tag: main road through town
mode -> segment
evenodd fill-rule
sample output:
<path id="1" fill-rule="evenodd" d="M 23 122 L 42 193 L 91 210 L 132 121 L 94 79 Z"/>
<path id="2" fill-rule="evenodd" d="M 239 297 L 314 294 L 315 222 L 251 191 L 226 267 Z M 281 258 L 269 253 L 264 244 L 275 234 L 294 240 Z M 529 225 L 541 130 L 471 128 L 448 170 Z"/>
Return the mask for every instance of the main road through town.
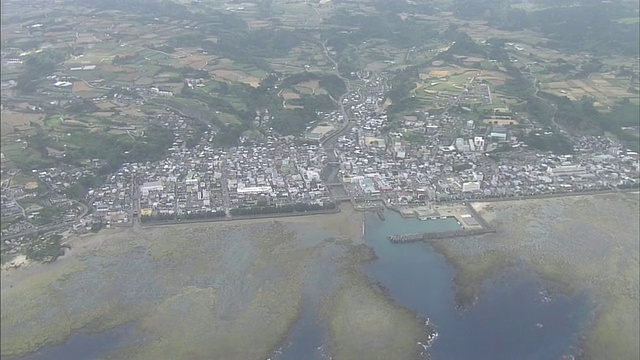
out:
<path id="1" fill-rule="evenodd" d="M 339 169 L 339 160 L 335 151 L 335 145 L 338 138 L 352 129 L 356 124 L 355 119 L 351 118 L 345 109 L 344 100 L 351 91 L 350 80 L 342 76 L 339 70 L 338 64 L 331 56 L 324 43 L 321 43 L 326 57 L 334 64 L 334 69 L 337 76 L 344 81 L 347 88 L 346 92 L 337 100 L 340 112 L 344 120 L 340 127 L 334 130 L 320 141 L 327 155 L 327 164 L 321 174 L 322 179 L 328 184 L 335 184 L 340 182 L 337 176 Z"/>

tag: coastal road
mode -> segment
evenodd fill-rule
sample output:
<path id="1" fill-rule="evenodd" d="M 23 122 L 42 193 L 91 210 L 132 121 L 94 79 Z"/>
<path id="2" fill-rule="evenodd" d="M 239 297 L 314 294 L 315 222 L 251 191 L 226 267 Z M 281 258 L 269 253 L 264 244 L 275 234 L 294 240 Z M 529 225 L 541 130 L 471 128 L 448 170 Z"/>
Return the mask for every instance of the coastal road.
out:
<path id="1" fill-rule="evenodd" d="M 132 212 L 131 217 L 132 225 L 135 227 L 139 226 L 140 221 L 141 203 L 139 180 L 135 175 L 131 180 L 132 192 Z"/>
<path id="2" fill-rule="evenodd" d="M 221 186 L 223 201 L 223 207 L 227 217 L 231 217 L 230 208 L 230 198 L 228 184 L 227 180 L 228 176 L 226 168 L 227 159 L 226 156 L 222 159 L 221 170 Z"/>
<path id="3" fill-rule="evenodd" d="M 444 201 L 447 203 L 456 203 L 467 202 L 471 203 L 476 202 L 495 202 L 516 201 L 525 200 L 546 199 L 566 197 L 577 196 L 585 196 L 600 195 L 633 192 L 639 192 L 639 189 L 621 189 L 615 188 L 615 189 L 583 191 L 538 195 L 515 197 L 490 198 L 482 199 L 458 200 Z"/>
<path id="4" fill-rule="evenodd" d="M 46 232 L 60 229 L 65 227 L 72 226 L 76 220 L 68 221 L 54 225 L 42 226 L 16 234 L 4 236 L 1 237 L 2 241 L 8 240 L 24 236 L 28 236 L 35 233 Z"/>

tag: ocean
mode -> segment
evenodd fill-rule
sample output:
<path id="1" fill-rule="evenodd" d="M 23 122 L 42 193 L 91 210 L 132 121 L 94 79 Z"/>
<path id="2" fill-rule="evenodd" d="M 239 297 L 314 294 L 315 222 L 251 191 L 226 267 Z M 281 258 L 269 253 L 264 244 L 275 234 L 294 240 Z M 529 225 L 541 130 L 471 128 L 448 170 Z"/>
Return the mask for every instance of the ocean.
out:
<path id="1" fill-rule="evenodd" d="M 373 282 L 383 285 L 396 303 L 415 312 L 421 317 L 429 320 L 429 325 L 434 327 L 439 335 L 428 350 L 431 359 L 457 360 L 482 359 L 528 360 L 569 359 L 578 351 L 576 347 L 582 333 L 592 316 L 593 310 L 585 294 L 578 294 L 571 297 L 546 291 L 554 286 L 539 279 L 525 266 L 518 266 L 506 273 L 497 275 L 485 282 L 477 303 L 467 311 L 461 311 L 456 307 L 454 278 L 456 271 L 446 260 L 429 245 L 421 242 L 415 243 L 392 244 L 387 237 L 394 234 L 458 230 L 460 226 L 454 218 L 421 221 L 403 218 L 395 211 L 386 211 L 384 222 L 376 214 L 368 213 L 365 219 L 365 240 L 375 251 L 378 259 L 365 266 L 364 270 Z M 294 344 L 284 349 L 275 359 L 280 360 L 306 359 L 311 360 L 327 359 L 326 354 L 318 350 L 320 329 L 314 322 L 307 336 L 303 326 L 298 327 L 290 340 Z M 446 241 L 473 241 L 474 238 L 446 239 Z M 297 325 L 308 323 L 310 315 L 306 314 Z"/>
<path id="2" fill-rule="evenodd" d="M 500 274 L 485 282 L 477 303 L 466 311 L 462 312 L 456 308 L 454 282 L 455 270 L 442 256 L 425 243 L 392 244 L 387 239 L 388 235 L 406 232 L 433 231 L 450 231 L 459 227 L 455 219 L 423 221 L 403 218 L 395 212 L 386 211 L 386 221 L 381 221 L 375 216 L 366 216 L 366 243 L 374 248 L 379 259 L 366 267 L 366 271 L 372 280 L 380 282 L 389 290 L 389 294 L 398 304 L 414 311 L 422 317 L 427 318 L 439 334 L 429 351 L 433 359 L 533 359 L 558 359 L 573 353 L 581 332 L 588 322 L 591 312 L 586 295 L 582 294 L 571 297 L 559 295 L 548 296 L 543 283 L 524 267 L 518 267 L 507 273 Z M 470 238 L 450 239 L 445 241 L 474 241 Z"/>
<path id="3" fill-rule="evenodd" d="M 525 360 L 570 358 L 574 354 L 582 332 L 588 324 L 593 312 L 586 295 L 581 293 L 571 296 L 545 292 L 554 285 L 540 280 L 524 264 L 492 277 L 484 283 L 477 302 L 464 312 L 456 308 L 454 277 L 457 271 L 426 242 L 395 244 L 388 241 L 388 235 L 418 232 L 455 230 L 461 228 L 454 218 L 423 221 L 403 218 L 396 212 L 386 210 L 384 222 L 375 214 L 369 212 L 365 218 L 365 243 L 374 249 L 378 259 L 363 265 L 363 270 L 372 282 L 382 285 L 395 303 L 413 311 L 436 329 L 438 336 L 428 351 L 431 359 L 455 360 L 460 359 Z M 333 271 L 321 272 L 308 284 L 301 316 L 290 330 L 288 338 L 270 360 L 327 360 L 327 329 L 320 316 L 319 297 L 327 295 L 326 290 L 332 283 Z M 135 336 L 135 323 L 98 334 L 75 333 L 63 345 L 46 347 L 34 354 L 21 358 L 27 360 L 54 359 L 92 359 L 104 357 L 113 351 L 131 345 L 133 341 L 144 341 Z M 444 241 L 473 241 L 471 237 Z M 339 251 L 336 246 L 325 251 Z"/>

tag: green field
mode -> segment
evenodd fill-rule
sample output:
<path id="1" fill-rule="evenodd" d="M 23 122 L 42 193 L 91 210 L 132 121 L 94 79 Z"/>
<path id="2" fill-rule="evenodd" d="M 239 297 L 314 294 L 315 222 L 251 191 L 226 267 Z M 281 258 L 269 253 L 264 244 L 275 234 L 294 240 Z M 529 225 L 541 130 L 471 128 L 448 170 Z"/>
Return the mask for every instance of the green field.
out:
<path id="1" fill-rule="evenodd" d="M 218 112 L 216 112 L 215 115 L 219 120 L 222 124 L 236 125 L 241 124 L 240 120 L 237 116 L 230 114 Z"/>
<path id="2" fill-rule="evenodd" d="M 621 24 L 635 24 L 639 22 L 640 20 L 637 16 L 635 17 L 621 18 L 614 21 Z"/>

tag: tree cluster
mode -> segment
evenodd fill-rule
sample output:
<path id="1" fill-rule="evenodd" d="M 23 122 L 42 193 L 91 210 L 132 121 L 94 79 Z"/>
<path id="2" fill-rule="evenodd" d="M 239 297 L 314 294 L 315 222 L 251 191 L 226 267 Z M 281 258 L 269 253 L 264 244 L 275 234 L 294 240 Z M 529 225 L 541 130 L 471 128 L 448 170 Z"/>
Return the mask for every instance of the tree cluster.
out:
<path id="1" fill-rule="evenodd" d="M 306 203 L 297 203 L 293 205 L 273 206 L 262 206 L 246 208 L 236 208 L 231 210 L 231 214 L 235 216 L 242 215 L 250 215 L 273 214 L 278 214 L 298 212 L 302 212 L 335 209 L 337 204 L 333 203 L 326 203 L 322 205 Z"/>

